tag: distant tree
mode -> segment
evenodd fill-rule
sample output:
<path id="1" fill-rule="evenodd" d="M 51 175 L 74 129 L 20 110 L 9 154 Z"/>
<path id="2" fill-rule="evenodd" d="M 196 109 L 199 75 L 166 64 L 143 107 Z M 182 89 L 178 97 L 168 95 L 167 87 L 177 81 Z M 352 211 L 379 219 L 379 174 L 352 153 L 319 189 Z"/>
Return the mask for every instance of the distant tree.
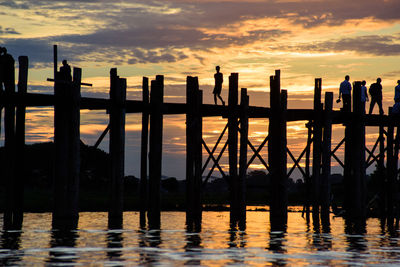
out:
<path id="1" fill-rule="evenodd" d="M 161 186 L 166 190 L 171 193 L 173 192 L 177 192 L 179 189 L 179 183 L 175 177 L 171 177 L 166 179 L 165 179 L 161 181 Z"/>

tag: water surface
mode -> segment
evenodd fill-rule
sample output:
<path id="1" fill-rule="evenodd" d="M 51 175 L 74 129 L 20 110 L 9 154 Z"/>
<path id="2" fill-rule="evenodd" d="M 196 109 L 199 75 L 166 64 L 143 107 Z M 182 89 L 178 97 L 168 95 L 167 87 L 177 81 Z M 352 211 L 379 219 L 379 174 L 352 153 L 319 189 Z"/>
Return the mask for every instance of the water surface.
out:
<path id="1" fill-rule="evenodd" d="M 348 233 L 345 229 L 345 224 L 342 218 L 332 218 L 330 227 L 324 229 L 307 224 L 298 212 L 289 212 L 287 233 L 270 232 L 269 213 L 264 211 L 252 211 L 247 213 L 246 230 L 231 229 L 229 222 L 229 212 L 203 212 L 203 222 L 201 232 L 187 232 L 185 226 L 185 212 L 162 212 L 162 230 L 139 230 L 139 212 L 124 212 L 124 230 L 107 230 L 107 213 L 95 212 L 80 213 L 79 228 L 75 231 L 70 232 L 51 231 L 51 213 L 25 213 L 23 231 L 2 231 L 1 236 L 0 260 L 2 265 L 72 265 L 76 266 L 89 264 L 114 266 L 125 265 L 146 265 L 150 264 L 167 266 L 188 265 L 220 266 L 225 265 L 252 265 L 256 266 L 275 265 L 376 265 L 400 265 L 399 235 L 397 231 L 386 231 L 381 225 L 378 219 L 368 219 L 365 233 Z"/>

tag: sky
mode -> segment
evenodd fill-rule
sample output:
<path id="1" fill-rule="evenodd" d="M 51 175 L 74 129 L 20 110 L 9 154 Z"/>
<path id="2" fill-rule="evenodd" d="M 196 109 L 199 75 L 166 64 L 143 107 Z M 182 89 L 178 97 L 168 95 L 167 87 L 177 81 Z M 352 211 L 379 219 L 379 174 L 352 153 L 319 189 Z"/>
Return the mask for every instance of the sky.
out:
<path id="1" fill-rule="evenodd" d="M 128 79 L 128 99 L 141 99 L 141 82 L 143 75 L 154 79 L 155 75 L 165 75 L 165 102 L 185 102 L 185 76 L 198 76 L 205 103 L 212 103 L 213 76 L 216 65 L 220 65 L 225 77 L 222 98 L 227 99 L 228 77 L 230 73 L 239 72 L 239 88 L 248 88 L 251 105 L 269 106 L 269 76 L 274 74 L 275 69 L 281 69 L 282 87 L 288 90 L 288 108 L 312 108 L 314 78 L 322 78 L 323 92 L 332 91 L 337 98 L 338 87 L 346 74 L 350 75 L 350 81 L 366 80 L 368 87 L 378 76 L 382 78 L 385 111 L 393 104 L 394 88 L 400 77 L 400 0 L 273 0 L 224 0 L 116 1 L 91 0 L 83 1 L 0 1 L 0 46 L 5 46 L 16 59 L 20 55 L 28 55 L 30 62 L 28 91 L 33 92 L 52 93 L 53 87 L 46 79 L 52 77 L 52 46 L 57 43 L 60 62 L 64 57 L 72 66 L 83 68 L 83 82 L 93 83 L 93 87 L 82 87 L 82 95 L 107 98 L 109 87 L 109 69 L 116 66 L 120 76 Z M 164 116 L 163 175 L 184 178 L 185 150 L 185 116 Z M 27 116 L 27 143 L 50 141 L 53 136 L 53 108 L 29 108 Z M 128 114 L 126 129 L 126 174 L 139 175 L 141 115 Z M 88 144 L 94 144 L 107 124 L 108 118 L 104 112 L 81 111 L 81 139 Z M 296 156 L 304 149 L 307 131 L 304 126 L 305 122 L 288 123 L 288 145 Z M 227 122 L 222 119 L 204 119 L 204 139 L 211 147 Z M 267 135 L 268 121 L 259 119 L 250 121 L 250 141 L 257 147 Z M 343 138 L 343 128 L 337 125 L 334 130 L 333 146 Z M 376 129 L 368 129 L 367 145 L 372 147 L 377 134 Z M 256 161 L 250 169 L 262 169 L 260 162 Z M 227 153 L 221 163 L 227 171 Z M 100 145 L 107 152 L 108 139 Z M 341 105 L 334 103 L 334 109 L 338 109 Z M 341 172 L 340 168 L 334 167 L 334 171 Z M 265 148 L 263 156 L 267 157 Z"/>

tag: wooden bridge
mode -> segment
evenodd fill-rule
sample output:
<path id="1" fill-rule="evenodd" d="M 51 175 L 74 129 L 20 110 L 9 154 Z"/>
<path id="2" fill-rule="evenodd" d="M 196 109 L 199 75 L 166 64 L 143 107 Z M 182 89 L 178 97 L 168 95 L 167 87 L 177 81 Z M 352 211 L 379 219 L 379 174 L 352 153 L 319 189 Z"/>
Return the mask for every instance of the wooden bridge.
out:
<path id="1" fill-rule="evenodd" d="M 323 105 L 321 99 L 321 79 L 315 79 L 314 109 L 287 109 L 287 90 L 281 90 L 279 69 L 270 78 L 270 108 L 250 106 L 246 88 L 241 88 L 239 104 L 239 78 L 237 72 L 229 75 L 229 97 L 227 106 L 203 104 L 197 77 L 187 77 L 186 94 L 186 103 L 163 103 L 164 78 L 160 74 L 151 82 L 144 76 L 142 88 L 143 95 L 142 100 L 126 100 L 126 79 L 118 77 L 116 68 L 110 70 L 110 99 L 84 97 L 80 95 L 81 84 L 81 68 L 73 68 L 73 82 L 65 81 L 57 70 L 57 46 L 54 47 L 54 80 L 54 95 L 27 93 L 28 58 L 24 56 L 19 57 L 19 73 L 18 90 L 15 92 L 15 79 L 5 87 L 0 96 L 1 107 L 4 111 L 4 127 L 5 167 L 3 178 L 6 182 L 6 205 L 4 215 L 4 228 L 11 229 L 21 227 L 23 218 L 23 175 L 20 167 L 24 161 L 25 127 L 25 108 L 35 106 L 54 106 L 55 182 L 54 196 L 53 227 L 76 227 L 79 215 L 78 201 L 80 164 L 80 110 L 105 110 L 109 115 L 109 125 L 94 146 L 98 145 L 109 131 L 109 151 L 111 160 L 109 226 L 113 228 L 121 228 L 123 220 L 123 191 L 125 136 L 125 118 L 127 113 L 142 113 L 140 194 L 141 208 L 140 224 L 152 228 L 160 228 L 160 184 L 162 172 L 163 114 L 186 114 L 186 219 L 189 228 L 200 228 L 202 209 L 202 188 L 216 168 L 228 182 L 230 190 L 230 212 L 232 224 L 244 225 L 246 218 L 246 194 L 245 189 L 247 168 L 257 157 L 271 176 L 270 218 L 272 231 L 285 229 L 287 221 L 287 179 L 296 167 L 303 175 L 308 188 L 307 219 L 312 205 L 313 220 L 329 224 L 331 160 L 336 160 L 343 167 L 346 196 L 344 206 L 348 220 L 366 221 L 366 168 L 376 162 L 382 178 L 381 209 L 391 225 L 399 212 L 397 200 L 398 188 L 398 143 L 399 128 L 394 139 L 394 131 L 400 120 L 394 115 L 365 115 L 365 108 L 361 102 L 361 82 L 354 83 L 352 112 L 332 110 L 333 92 L 326 92 Z M 287 130 L 286 123 L 292 121 L 307 121 L 308 135 L 306 146 L 297 159 L 287 145 Z M 202 118 L 211 116 L 227 118 L 227 124 L 212 149 L 202 138 Z M 269 118 L 269 128 L 264 140 L 257 148 L 248 139 L 248 125 L 251 118 Z M 379 136 L 371 151 L 365 145 L 365 127 L 379 127 Z M 334 147 L 331 142 L 332 128 L 338 124 L 345 125 L 345 138 Z M 229 173 L 225 173 L 219 163 L 227 148 L 229 156 Z M 216 150 L 227 130 L 228 138 L 217 156 Z M 343 162 L 335 154 L 343 145 L 345 153 Z M 268 160 L 264 160 L 261 149 L 268 146 Z M 304 156 L 306 160 L 306 165 L 303 169 L 299 163 Z M 288 172 L 288 155 L 294 163 Z M 209 154 L 206 160 L 202 159 L 203 149 Z M 312 175 L 310 175 L 310 156 L 312 152 Z M 253 155 L 248 158 L 249 147 Z M 211 161 L 212 169 L 206 168 Z"/>

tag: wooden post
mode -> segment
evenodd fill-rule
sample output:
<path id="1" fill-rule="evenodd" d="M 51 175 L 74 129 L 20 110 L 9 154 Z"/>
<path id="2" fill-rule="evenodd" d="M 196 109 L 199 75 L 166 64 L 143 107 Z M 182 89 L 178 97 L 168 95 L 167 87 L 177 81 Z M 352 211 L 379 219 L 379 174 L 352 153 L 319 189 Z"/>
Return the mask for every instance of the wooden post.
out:
<path id="1" fill-rule="evenodd" d="M 144 228 L 146 224 L 146 214 L 148 203 L 147 195 L 148 195 L 147 175 L 148 171 L 147 161 L 148 145 L 148 134 L 149 114 L 148 110 L 149 106 L 149 86 L 147 77 L 143 77 L 142 86 L 142 98 L 143 106 L 145 107 L 142 113 L 142 121 L 141 144 L 141 158 L 140 181 L 140 224 L 141 228 Z"/>
<path id="2" fill-rule="evenodd" d="M 55 166 L 55 173 L 54 180 L 55 188 L 54 195 L 55 203 L 53 215 L 53 228 L 58 229 L 62 227 L 72 228 L 76 228 L 79 216 L 78 209 L 79 187 L 80 163 L 80 98 L 81 72 L 81 68 L 73 68 L 73 83 L 62 83 L 63 75 L 59 72 L 56 73 L 54 91 L 55 96 L 54 119 Z"/>
<path id="3" fill-rule="evenodd" d="M 55 80 L 57 73 L 58 69 L 57 64 L 58 66 L 58 56 L 57 45 L 53 45 L 53 76 Z"/>
<path id="4" fill-rule="evenodd" d="M 69 162 L 70 180 L 68 186 L 68 191 L 69 199 L 68 203 L 70 212 L 71 212 L 69 216 L 78 222 L 79 215 L 79 211 L 78 206 L 79 202 L 80 160 L 80 111 L 81 89 L 81 84 L 82 70 L 79 68 L 73 68 L 73 82 L 69 94 L 70 100 L 69 109 L 69 125 L 68 129 L 69 133 L 69 150 L 70 148 Z"/>
<path id="5" fill-rule="evenodd" d="M 238 162 L 238 116 L 237 112 L 238 98 L 238 73 L 232 73 L 229 77 L 229 84 L 228 107 L 228 141 L 229 163 L 230 194 L 230 218 L 231 222 L 237 222 L 239 219 L 239 204 L 238 193 L 239 189 L 238 170 L 237 166 Z"/>
<path id="6" fill-rule="evenodd" d="M 16 161 L 15 178 L 13 182 L 14 197 L 13 202 L 14 207 L 13 214 L 13 229 L 21 229 L 23 220 L 23 199 L 24 195 L 25 167 L 24 148 L 25 144 L 25 116 L 26 108 L 23 104 L 19 104 L 16 108 L 16 128 L 15 132 L 16 142 L 16 154 L 17 158 Z M 19 59 L 18 93 L 19 96 L 24 96 L 27 92 L 28 66 L 28 56 L 21 56 L 17 59 Z"/>
<path id="7" fill-rule="evenodd" d="M 202 213 L 202 119 L 201 108 L 203 100 L 203 91 L 199 90 L 198 78 L 194 76 L 194 87 L 196 91 L 196 96 L 194 106 L 194 112 L 195 116 L 194 120 L 196 129 L 194 135 L 195 139 L 193 144 L 195 149 L 194 152 L 194 207 L 194 226 L 197 231 L 200 231 L 201 227 Z"/>
<path id="8" fill-rule="evenodd" d="M 389 122 L 387 134 L 387 225 L 391 230 L 394 225 L 394 212 L 395 200 L 396 194 L 395 196 L 396 189 L 395 191 L 396 186 L 395 179 L 396 179 L 395 175 L 397 174 L 397 169 L 395 165 L 394 140 L 394 125 L 392 120 L 390 118 Z M 389 118 L 392 116 L 391 107 L 390 107 L 388 112 Z"/>
<path id="9" fill-rule="evenodd" d="M 355 222 L 364 222 L 366 217 L 366 208 L 365 200 L 366 196 L 365 191 L 366 184 L 365 183 L 365 129 L 364 118 L 365 110 L 361 102 L 361 82 L 355 82 L 353 89 L 353 114 L 351 122 L 351 139 L 350 148 L 352 151 L 350 175 L 347 177 L 349 180 L 348 186 L 346 189 L 349 202 L 345 212 L 347 212 L 346 217 Z"/>
<path id="10" fill-rule="evenodd" d="M 150 229 L 160 229 L 160 187 L 162 171 L 162 152 L 163 116 L 162 112 L 163 98 L 164 78 L 162 75 L 158 75 L 155 80 L 151 81 L 150 104 L 151 111 L 150 112 L 150 129 L 149 162 L 149 199 L 148 222 Z"/>
<path id="11" fill-rule="evenodd" d="M 322 132 L 322 115 L 321 92 L 321 79 L 315 79 L 314 100 L 314 112 L 313 135 L 313 154 L 312 177 L 312 191 L 313 221 L 319 221 L 320 195 L 320 191 L 321 183 L 320 179 L 321 159 L 321 154 Z"/>
<path id="12" fill-rule="evenodd" d="M 4 218 L 3 216 L 4 223 L 3 225 L 4 229 L 12 229 L 14 226 L 14 206 L 15 192 L 14 188 L 15 182 L 16 140 L 15 135 L 15 105 L 11 103 L 5 103 L 4 126 L 5 137 L 4 143 L 5 153 L 4 166 L 8 167 L 4 169 L 6 190 L 5 195 L 5 203 Z M 10 54 L 3 62 L 5 92 L 5 96 L 15 94 L 15 62 Z"/>
<path id="13" fill-rule="evenodd" d="M 55 103 L 54 108 L 54 130 L 55 162 L 54 185 L 54 206 L 52 222 L 53 220 L 53 228 L 57 229 L 67 218 L 67 210 L 68 186 L 67 188 L 68 180 L 68 167 L 69 154 L 68 135 L 67 112 L 68 101 L 67 94 L 69 87 L 64 83 L 58 82 L 62 80 L 62 75 L 60 72 L 56 72 L 54 88 Z"/>
<path id="14" fill-rule="evenodd" d="M 186 127 L 186 138 L 187 142 L 186 149 L 186 223 L 189 229 L 198 229 L 201 223 L 202 213 L 202 153 L 202 117 L 201 113 L 202 97 L 202 91 L 199 90 L 198 78 L 189 76 L 187 78 L 187 104 Z"/>
<path id="15" fill-rule="evenodd" d="M 353 163 L 352 158 L 354 155 L 352 149 L 353 149 L 352 142 L 352 135 L 353 129 L 351 120 L 348 120 L 348 121 L 344 123 L 345 128 L 345 132 L 344 155 L 344 172 L 343 170 L 344 182 L 345 193 L 344 202 L 344 208 L 346 212 L 350 212 L 351 208 L 351 202 L 353 199 L 350 189 L 352 186 L 351 179 L 352 181 L 351 175 L 352 177 L 352 165 Z"/>
<path id="16" fill-rule="evenodd" d="M 239 184 L 238 190 L 239 218 L 240 218 L 239 223 L 244 227 L 246 220 L 246 187 L 247 165 L 247 152 L 248 130 L 248 124 L 249 116 L 248 112 L 249 102 L 249 97 L 247 94 L 247 89 L 242 87 L 241 91 L 240 114 L 240 145 L 239 168 L 239 181 L 238 186 Z"/>
<path id="17" fill-rule="evenodd" d="M 126 79 L 119 78 L 117 75 L 117 69 L 113 68 L 110 72 L 110 136 L 109 147 L 111 164 L 110 189 L 110 201 L 108 219 L 109 228 L 118 228 L 122 227 L 123 219 L 124 175 L 125 140 L 125 113 L 126 91 Z"/>
<path id="18" fill-rule="evenodd" d="M 395 125 L 396 131 L 396 136 L 394 142 L 394 154 L 393 158 L 394 166 L 393 172 L 394 170 L 394 177 L 393 175 L 395 185 L 394 188 L 394 196 L 398 196 L 399 192 L 398 169 L 398 165 L 399 145 L 400 133 L 400 129 L 398 124 Z M 396 221 L 395 222 L 395 227 L 399 228 L 400 220 L 400 206 L 399 208 L 400 200 L 396 197 L 395 198 L 394 203 L 396 208 L 394 212 L 395 214 Z"/>
<path id="19" fill-rule="evenodd" d="M 194 157 L 193 153 L 194 149 L 194 136 L 195 130 L 194 113 L 194 108 L 195 94 L 193 82 L 193 77 L 188 76 L 186 82 L 186 101 L 187 105 L 186 122 L 186 225 L 191 228 L 193 223 L 194 192 Z"/>
<path id="20" fill-rule="evenodd" d="M 310 221 L 310 198 L 312 190 L 311 189 L 310 165 L 310 156 L 312 140 L 312 122 L 310 121 L 306 124 L 307 130 L 308 128 L 307 143 L 306 153 L 305 166 L 305 171 L 306 177 L 304 177 L 305 181 L 305 208 L 304 208 L 306 215 L 306 220 L 308 224 Z"/>
<path id="21" fill-rule="evenodd" d="M 377 162 L 377 166 L 380 183 L 380 188 L 379 195 L 380 203 L 379 201 L 380 207 L 380 215 L 381 219 L 385 219 L 387 214 L 386 192 L 386 177 L 384 167 L 385 155 L 384 150 L 385 152 L 385 143 L 384 130 L 384 126 L 380 125 L 379 128 L 379 157 Z"/>
<path id="22" fill-rule="evenodd" d="M 269 134 L 268 158 L 270 169 L 270 193 L 270 211 L 271 231 L 285 231 L 287 223 L 287 170 L 286 166 L 287 162 L 286 143 L 286 120 L 287 98 L 287 90 L 280 90 L 280 71 L 276 69 L 275 76 L 270 76 L 270 105 Z"/>
<path id="23" fill-rule="evenodd" d="M 329 225 L 329 217 L 330 197 L 331 193 L 330 188 L 331 162 L 331 147 L 332 125 L 332 114 L 333 96 L 333 92 L 325 92 L 325 108 L 323 128 L 322 158 L 322 164 L 321 187 L 321 222 L 325 225 Z"/>

